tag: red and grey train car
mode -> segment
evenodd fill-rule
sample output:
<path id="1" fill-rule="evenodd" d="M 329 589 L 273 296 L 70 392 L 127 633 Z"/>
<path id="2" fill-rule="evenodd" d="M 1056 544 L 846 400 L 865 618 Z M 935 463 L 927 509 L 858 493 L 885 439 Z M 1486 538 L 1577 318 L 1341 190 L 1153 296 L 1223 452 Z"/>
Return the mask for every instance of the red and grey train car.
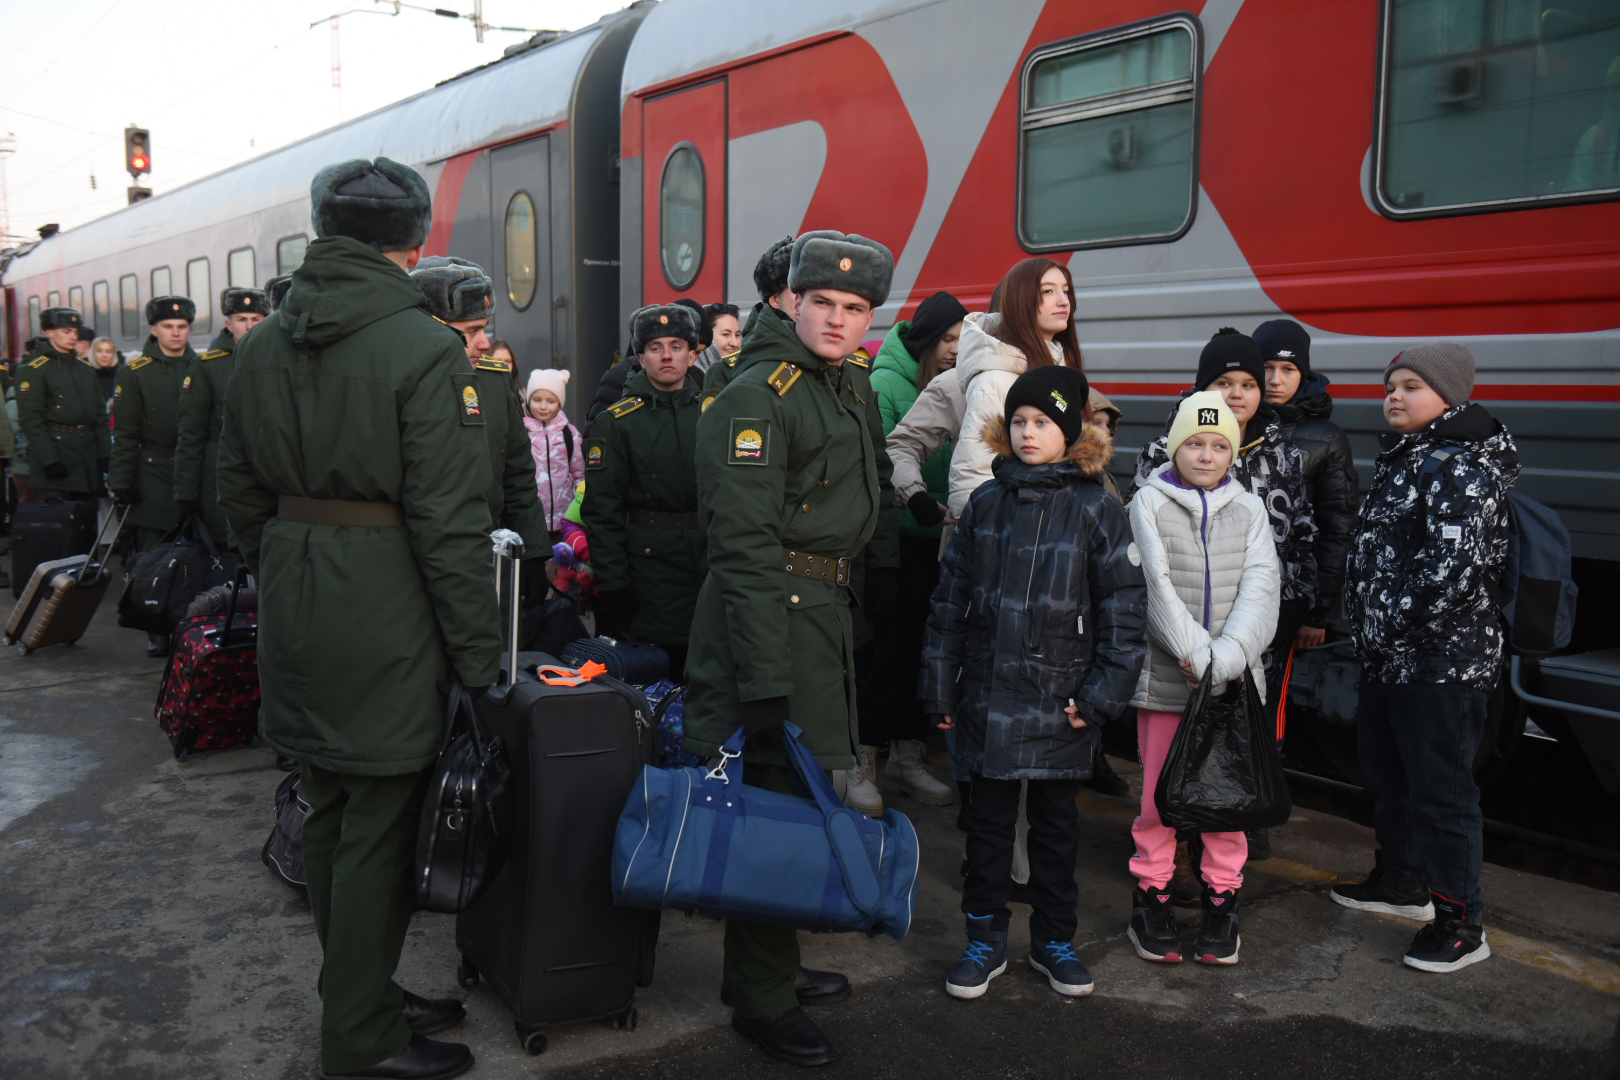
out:
<path id="1" fill-rule="evenodd" d="M 388 108 L 14 253 L 4 273 L 8 355 L 16 356 L 37 307 L 74 301 L 127 348 L 140 342 L 139 305 L 159 284 L 203 302 L 223 284 L 262 280 L 295 263 L 308 234 L 307 178 L 332 159 L 385 154 L 420 167 L 437 192 L 430 252 L 464 255 L 488 266 L 500 289 L 495 325 L 525 365 L 571 368 L 576 412 L 623 341 L 625 318 L 640 303 L 685 298 L 753 303 L 752 265 L 769 242 L 809 228 L 834 228 L 878 238 L 896 253 L 895 281 L 874 333 L 941 288 L 980 309 L 1009 265 L 1036 252 L 1065 262 L 1073 272 L 1087 372 L 1127 411 L 1120 457 L 1156 433 L 1212 331 L 1287 315 L 1311 328 L 1314 368 L 1332 378 L 1337 419 L 1352 431 L 1364 479 L 1371 474 L 1383 365 L 1407 343 L 1440 336 L 1466 342 L 1479 360 L 1478 396 L 1515 432 L 1525 464 L 1520 489 L 1560 511 L 1572 534 L 1584 602 L 1574 651 L 1594 657 L 1564 690 L 1597 712 L 1538 712 L 1551 726 L 1570 719 L 1610 788 L 1620 792 L 1620 714 L 1620 639 L 1603 615 L 1620 593 L 1620 14 L 1612 0 L 1212 0 L 1184 9 L 1153 0 L 668 0 L 638 4 L 579 32 L 513 50 L 513 55 Z M 1324 665 L 1318 708 L 1342 714 L 1346 698 Z"/>

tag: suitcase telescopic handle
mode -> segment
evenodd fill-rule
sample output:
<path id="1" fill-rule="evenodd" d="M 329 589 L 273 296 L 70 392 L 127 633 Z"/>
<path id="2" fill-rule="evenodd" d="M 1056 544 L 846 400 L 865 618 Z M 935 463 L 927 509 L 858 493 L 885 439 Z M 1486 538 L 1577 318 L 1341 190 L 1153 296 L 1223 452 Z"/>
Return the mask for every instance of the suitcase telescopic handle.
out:
<path id="1" fill-rule="evenodd" d="M 76 587 L 83 588 L 86 583 L 85 578 L 93 565 L 96 575 L 90 583 L 96 583 L 105 573 L 105 560 L 110 556 L 117 537 L 122 533 L 124 525 L 132 508 L 132 504 L 125 507 L 122 515 L 108 513 L 98 529 L 90 550 L 87 554 L 85 563 L 81 566 L 77 576 Z M 108 550 L 106 555 L 98 562 L 96 554 L 108 526 L 116 517 L 117 525 L 108 541 Z"/>
<path id="2" fill-rule="evenodd" d="M 510 529 L 496 529 L 491 536 L 494 557 L 497 601 L 505 600 L 509 605 L 507 620 L 507 658 L 505 683 L 491 689 L 490 694 L 503 702 L 517 681 L 521 614 L 519 594 L 521 566 L 520 560 L 525 548 L 521 535 Z M 504 570 L 506 578 L 508 595 L 503 598 L 502 580 Z"/>

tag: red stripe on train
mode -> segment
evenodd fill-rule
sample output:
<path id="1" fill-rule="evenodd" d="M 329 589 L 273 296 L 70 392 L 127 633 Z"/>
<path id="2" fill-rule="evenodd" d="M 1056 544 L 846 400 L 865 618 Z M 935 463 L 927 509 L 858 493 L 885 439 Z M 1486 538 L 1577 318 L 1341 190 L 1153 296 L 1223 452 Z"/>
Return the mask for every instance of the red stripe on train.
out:
<path id="1" fill-rule="evenodd" d="M 1620 402 L 1620 385 L 1528 384 L 1479 384 L 1472 395 L 1475 400 Z M 1094 384 L 1099 391 L 1110 396 L 1138 396 L 1175 397 L 1185 388 L 1185 384 L 1159 382 L 1147 383 L 1100 382 Z M 1384 395 L 1383 387 L 1376 384 L 1333 384 L 1329 386 L 1330 395 L 1337 399 L 1381 399 Z"/>

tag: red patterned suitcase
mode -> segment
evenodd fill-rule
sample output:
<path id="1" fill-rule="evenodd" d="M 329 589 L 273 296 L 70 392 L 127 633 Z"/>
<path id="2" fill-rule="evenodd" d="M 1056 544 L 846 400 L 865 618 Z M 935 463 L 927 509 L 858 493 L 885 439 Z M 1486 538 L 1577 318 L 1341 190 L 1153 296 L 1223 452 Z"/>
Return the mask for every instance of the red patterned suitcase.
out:
<path id="1" fill-rule="evenodd" d="M 159 692 L 155 714 L 179 761 L 185 760 L 191 752 L 257 744 L 260 697 L 256 653 L 257 614 L 236 614 L 235 595 L 245 587 L 246 569 L 240 570 L 227 615 L 197 616 L 181 620 L 174 632 L 171 656 Z"/>

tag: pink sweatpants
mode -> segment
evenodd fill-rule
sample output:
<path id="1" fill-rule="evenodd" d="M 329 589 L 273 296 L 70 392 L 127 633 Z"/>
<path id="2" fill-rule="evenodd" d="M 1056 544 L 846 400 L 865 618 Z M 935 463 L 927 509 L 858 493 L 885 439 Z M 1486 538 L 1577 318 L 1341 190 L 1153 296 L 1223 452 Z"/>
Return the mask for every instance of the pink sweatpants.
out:
<path id="1" fill-rule="evenodd" d="M 1138 709 L 1139 747 L 1143 768 L 1143 790 L 1141 812 L 1131 829 L 1137 852 L 1130 862 L 1130 870 L 1144 888 L 1165 888 L 1173 876 L 1177 833 L 1161 823 L 1154 796 L 1158 781 L 1181 718 L 1179 714 Z M 1202 879 L 1215 891 L 1232 891 L 1242 886 L 1242 872 L 1248 853 L 1246 837 L 1242 832 L 1202 833 L 1204 852 L 1201 865 Z"/>

